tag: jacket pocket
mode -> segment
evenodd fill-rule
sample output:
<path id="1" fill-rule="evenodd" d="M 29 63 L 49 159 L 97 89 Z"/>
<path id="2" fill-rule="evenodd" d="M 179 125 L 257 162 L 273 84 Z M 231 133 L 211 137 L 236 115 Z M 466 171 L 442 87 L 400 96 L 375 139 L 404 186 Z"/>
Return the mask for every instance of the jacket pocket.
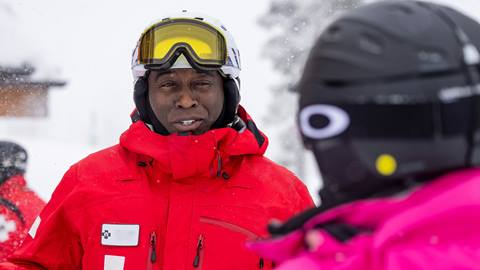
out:
<path id="1" fill-rule="evenodd" d="M 200 266 L 205 264 L 210 265 L 215 264 L 215 267 L 206 267 L 206 269 L 271 269 L 266 263 L 264 259 L 247 250 L 245 246 L 245 241 L 257 240 L 261 238 L 257 233 L 246 227 L 223 220 L 204 216 L 200 216 L 200 223 L 208 225 L 211 229 L 206 231 L 206 233 L 201 235 L 201 247 L 199 251 Z M 211 260 L 215 260 L 214 263 L 206 260 Z M 208 240 L 208 246 L 205 244 Z M 205 263 L 203 257 L 206 257 Z M 231 265 L 233 267 L 226 267 Z"/>
<path id="2" fill-rule="evenodd" d="M 248 229 L 238 225 L 225 221 L 208 217 L 203 216 L 199 218 L 202 223 L 203 223 L 217 226 L 222 227 L 231 231 L 239 233 L 245 235 L 248 239 L 249 240 L 257 240 L 261 238 L 255 233 Z"/>

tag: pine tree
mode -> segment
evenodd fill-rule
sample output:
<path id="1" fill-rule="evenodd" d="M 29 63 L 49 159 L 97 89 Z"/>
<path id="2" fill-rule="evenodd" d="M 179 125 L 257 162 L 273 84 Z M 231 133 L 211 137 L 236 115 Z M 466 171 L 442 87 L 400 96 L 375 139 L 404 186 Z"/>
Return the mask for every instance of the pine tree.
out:
<path id="1" fill-rule="evenodd" d="M 292 170 L 301 178 L 305 177 L 304 167 L 305 159 L 302 144 L 295 127 L 295 114 L 297 110 L 298 95 L 295 91 L 295 84 L 299 78 L 309 50 L 318 35 L 332 17 L 342 11 L 358 6 L 364 0 L 272 0 L 268 12 L 259 20 L 259 24 L 273 34 L 264 46 L 263 52 L 272 62 L 274 69 L 282 75 L 283 81 L 271 88 L 274 98 L 268 106 L 269 115 L 263 121 L 272 128 L 278 136 L 272 141 L 274 149 L 283 149 L 273 155 L 273 159 Z"/>

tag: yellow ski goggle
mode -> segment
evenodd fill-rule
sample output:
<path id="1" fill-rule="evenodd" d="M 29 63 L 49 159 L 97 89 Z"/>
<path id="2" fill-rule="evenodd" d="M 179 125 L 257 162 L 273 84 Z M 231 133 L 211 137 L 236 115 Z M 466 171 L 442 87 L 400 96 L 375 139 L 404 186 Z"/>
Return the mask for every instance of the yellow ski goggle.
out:
<path id="1" fill-rule="evenodd" d="M 140 40 L 139 47 L 139 56 L 138 58 L 139 64 L 150 65 L 160 68 L 169 67 L 172 63 L 172 59 L 176 59 L 180 53 L 186 53 L 188 57 L 201 67 L 214 67 L 218 68 L 226 63 L 227 55 L 227 47 L 225 38 L 222 33 L 212 26 L 202 21 L 193 19 L 182 18 L 180 19 L 167 19 L 152 26 L 145 31 Z"/>

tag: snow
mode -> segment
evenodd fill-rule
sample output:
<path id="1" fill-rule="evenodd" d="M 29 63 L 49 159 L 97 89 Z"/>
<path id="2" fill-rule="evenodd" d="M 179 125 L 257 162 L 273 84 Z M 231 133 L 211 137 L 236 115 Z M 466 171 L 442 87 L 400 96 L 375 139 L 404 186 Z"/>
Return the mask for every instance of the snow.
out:
<path id="1" fill-rule="evenodd" d="M 60 79 L 59 76 L 61 72 L 60 67 L 47 59 L 43 53 L 42 42 L 34 39 L 30 36 L 29 24 L 20 18 L 18 13 L 8 2 L 0 0 L 0 32 L 2 35 L 2 41 L 0 44 L 0 66 L 5 67 L 12 67 L 17 68 L 26 65 L 34 66 L 36 69 L 32 77 L 35 80 L 41 80 Z"/>
<path id="2" fill-rule="evenodd" d="M 51 141 L 43 139 L 30 139 L 26 138 L 22 140 L 23 145 L 28 149 L 30 154 L 28 171 L 26 175 L 30 187 L 34 190 L 44 199 L 49 199 L 52 192 L 61 178 L 68 168 L 80 159 L 100 149 L 86 145 L 62 141 Z M 47 154 L 56 158 L 54 158 L 45 160 Z"/>
<path id="3" fill-rule="evenodd" d="M 59 181 L 68 168 L 76 162 L 89 154 L 99 150 L 102 146 L 98 145 L 94 146 L 88 144 L 57 138 L 46 128 L 49 124 L 48 120 L 28 119 L 15 119 L 11 118 L 0 121 L 0 140 L 7 140 L 15 142 L 23 146 L 28 151 L 28 163 L 26 177 L 29 187 L 36 191 L 41 198 L 48 200 Z"/>
<path id="4" fill-rule="evenodd" d="M 22 34 L 23 31 L 18 27 L 12 28 L 11 25 L 17 25 L 18 21 L 14 12 L 9 6 L 4 3 L 0 2 L 0 32 L 4 38 L 2 39 L 9 42 L 0 42 L 0 57 L 2 64 L 9 65 L 17 65 L 26 61 L 34 56 L 34 53 L 32 53 L 32 48 L 24 49 L 21 47 L 31 43 L 29 43 L 26 38 Z"/>

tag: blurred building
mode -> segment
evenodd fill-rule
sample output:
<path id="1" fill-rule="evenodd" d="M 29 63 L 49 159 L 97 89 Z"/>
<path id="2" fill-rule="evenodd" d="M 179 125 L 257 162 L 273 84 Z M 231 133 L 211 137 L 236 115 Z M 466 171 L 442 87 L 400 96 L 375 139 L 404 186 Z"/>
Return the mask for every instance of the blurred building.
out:
<path id="1" fill-rule="evenodd" d="M 52 87 L 60 87 L 65 85 L 65 82 L 60 80 L 36 80 L 31 77 L 35 71 L 35 67 L 24 64 L 20 64 L 16 66 L 2 66 L 0 63 L 0 116 L 17 117 L 46 117 L 48 114 L 48 94 Z"/>
<path id="2" fill-rule="evenodd" d="M 49 60 L 43 54 L 41 47 L 42 40 L 35 39 L 28 25 L 28 21 L 24 22 L 16 11 L 12 7 L 13 0 L 0 0 L 0 31 L 2 38 L 2 42 L 0 42 L 0 117 L 46 117 L 49 111 L 48 104 L 48 100 L 49 92 L 53 87 L 64 86 L 65 82 L 59 79 L 60 73 L 60 69 L 52 66 Z"/>

